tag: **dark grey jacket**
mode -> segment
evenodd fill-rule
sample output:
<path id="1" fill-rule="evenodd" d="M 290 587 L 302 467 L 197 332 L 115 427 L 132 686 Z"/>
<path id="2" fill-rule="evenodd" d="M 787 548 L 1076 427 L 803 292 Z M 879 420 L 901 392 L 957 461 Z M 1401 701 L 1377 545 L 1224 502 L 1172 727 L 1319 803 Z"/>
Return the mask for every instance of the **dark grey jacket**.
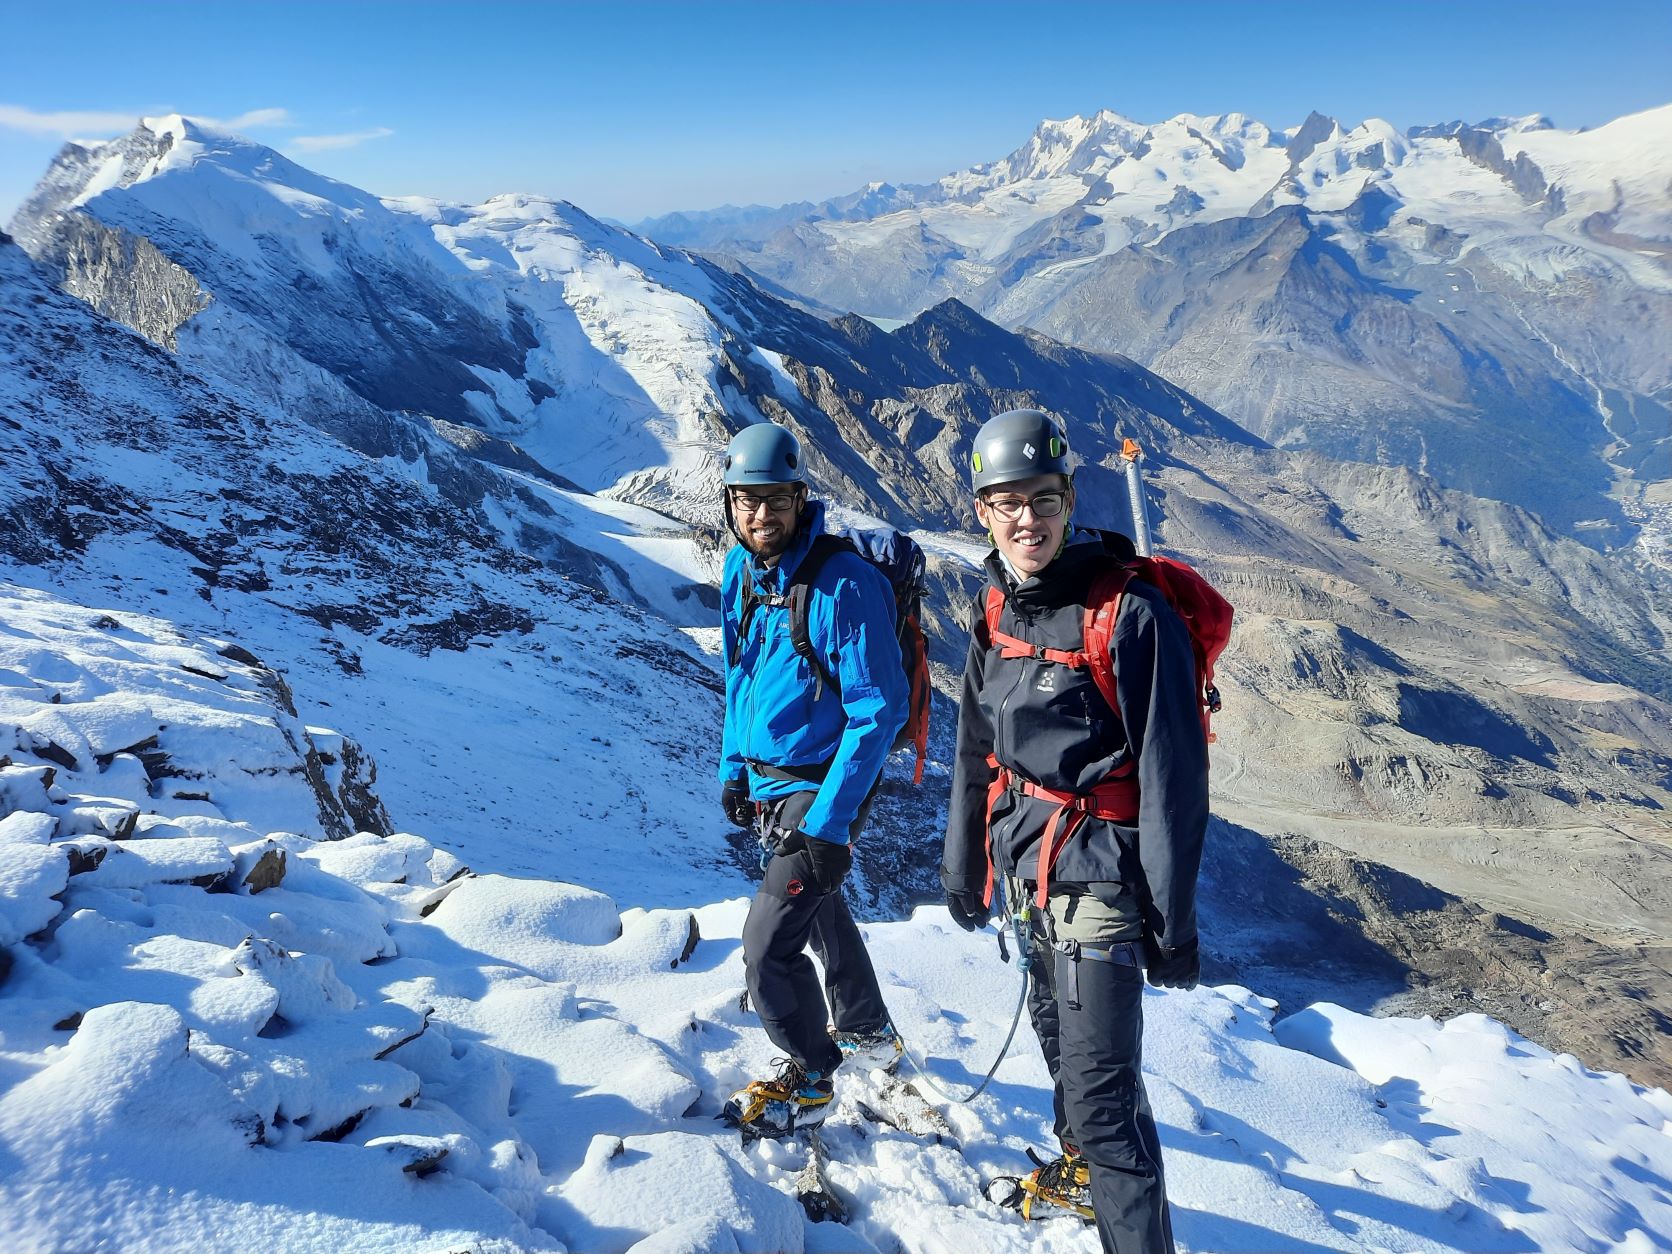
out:
<path id="1" fill-rule="evenodd" d="M 1197 702 L 1194 660 L 1186 626 L 1153 585 L 1134 578 L 1127 586 L 1112 642 L 1120 710 L 1111 711 L 1088 672 L 1029 657 L 1008 659 L 983 646 L 985 588 L 972 605 L 972 642 L 966 665 L 941 880 L 948 890 L 980 892 L 986 880 L 987 797 L 990 753 L 1017 775 L 1058 792 L 1084 792 L 1133 758 L 1142 795 L 1136 828 L 1089 817 L 1059 853 L 1051 881 L 1087 883 L 1102 899 L 1134 905 L 1149 941 L 1171 951 L 1196 940 L 1195 891 L 1208 812 L 1207 755 Z M 1075 532 L 1062 553 L 1039 575 L 1014 585 L 995 551 L 987 559 L 988 580 L 1007 594 L 1000 630 L 1046 648 L 1076 650 L 1082 647 L 1085 603 L 1093 576 L 1113 559 L 1096 533 Z M 1036 880 L 1040 837 L 1056 806 L 1012 791 L 998 798 L 991 823 L 996 874 Z"/>

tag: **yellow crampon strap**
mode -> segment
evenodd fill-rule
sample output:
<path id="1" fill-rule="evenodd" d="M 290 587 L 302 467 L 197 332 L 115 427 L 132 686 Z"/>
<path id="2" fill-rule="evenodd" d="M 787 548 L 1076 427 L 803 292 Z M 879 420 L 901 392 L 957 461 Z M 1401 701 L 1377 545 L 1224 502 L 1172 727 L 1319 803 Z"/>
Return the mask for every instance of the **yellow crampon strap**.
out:
<path id="1" fill-rule="evenodd" d="M 748 1103 L 739 1116 L 744 1123 L 753 1123 L 759 1118 L 771 1101 L 780 1100 L 761 1090 L 765 1082 L 757 1081 L 751 1083 L 745 1091 L 748 1097 Z"/>

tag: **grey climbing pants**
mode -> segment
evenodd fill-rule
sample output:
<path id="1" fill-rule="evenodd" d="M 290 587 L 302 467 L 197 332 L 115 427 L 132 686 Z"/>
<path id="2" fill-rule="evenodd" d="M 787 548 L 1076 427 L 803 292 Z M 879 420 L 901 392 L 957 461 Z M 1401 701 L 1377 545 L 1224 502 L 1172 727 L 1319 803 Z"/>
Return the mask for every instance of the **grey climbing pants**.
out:
<path id="1" fill-rule="evenodd" d="M 1077 1149 L 1089 1163 L 1093 1207 L 1104 1254 L 1174 1254 L 1158 1133 L 1142 1083 L 1141 1060 L 1143 973 L 1137 916 L 1122 903 L 1107 904 L 1082 887 L 1068 885 L 1048 898 L 1047 918 L 1034 920 L 1029 1012 L 1053 1080 L 1056 1133 L 1065 1146 Z"/>

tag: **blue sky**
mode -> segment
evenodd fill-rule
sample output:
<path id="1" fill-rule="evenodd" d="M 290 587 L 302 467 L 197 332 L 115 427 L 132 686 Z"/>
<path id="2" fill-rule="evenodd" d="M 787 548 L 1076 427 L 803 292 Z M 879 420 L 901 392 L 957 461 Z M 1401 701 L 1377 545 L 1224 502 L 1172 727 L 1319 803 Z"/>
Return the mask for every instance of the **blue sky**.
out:
<path id="1" fill-rule="evenodd" d="M 1237 110 L 1285 128 L 1316 108 L 1350 124 L 1378 115 L 1398 125 L 1542 111 L 1563 127 L 1588 126 L 1672 100 L 1672 0 L 1360 3 L 906 3 L 379 3 L 42 3 L 0 0 L 0 222 L 8 218 L 65 138 L 112 136 L 142 114 L 176 111 L 228 121 L 309 166 L 382 195 L 423 194 L 472 201 L 510 190 L 561 196 L 594 213 L 629 220 L 678 208 L 823 198 L 875 180 L 918 181 L 1008 153 L 1042 120 L 1109 107 L 1139 121 Z"/>

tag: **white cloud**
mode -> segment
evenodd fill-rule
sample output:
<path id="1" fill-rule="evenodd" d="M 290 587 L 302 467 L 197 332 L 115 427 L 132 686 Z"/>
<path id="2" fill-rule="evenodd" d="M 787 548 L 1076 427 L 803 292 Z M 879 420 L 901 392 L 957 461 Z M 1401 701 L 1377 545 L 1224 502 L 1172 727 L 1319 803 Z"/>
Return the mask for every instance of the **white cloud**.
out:
<path id="1" fill-rule="evenodd" d="M 78 110 L 74 111 L 43 112 L 16 105 L 0 104 L 0 128 L 34 135 L 70 139 L 91 136 L 107 136 L 131 131 L 143 116 L 164 116 L 174 110 L 154 108 L 126 112 Z M 230 119 L 200 118 L 204 122 L 218 129 L 240 131 L 296 126 L 287 108 L 271 107 L 248 111 Z"/>
<path id="2" fill-rule="evenodd" d="M 0 129 L 19 131 L 29 134 L 67 139 L 79 136 L 121 133 L 132 129 L 138 124 L 141 111 L 125 112 L 76 111 L 42 112 L 15 105 L 0 104 Z"/>
<path id="3" fill-rule="evenodd" d="M 286 108 L 264 108 L 249 111 L 230 119 L 202 119 L 212 125 L 222 130 L 236 131 L 288 127 L 296 125 Z"/>
<path id="4" fill-rule="evenodd" d="M 304 154 L 351 148 L 367 142 L 390 136 L 395 132 L 388 127 L 379 127 L 361 131 L 330 135 L 298 136 L 286 146 L 292 151 Z"/>

